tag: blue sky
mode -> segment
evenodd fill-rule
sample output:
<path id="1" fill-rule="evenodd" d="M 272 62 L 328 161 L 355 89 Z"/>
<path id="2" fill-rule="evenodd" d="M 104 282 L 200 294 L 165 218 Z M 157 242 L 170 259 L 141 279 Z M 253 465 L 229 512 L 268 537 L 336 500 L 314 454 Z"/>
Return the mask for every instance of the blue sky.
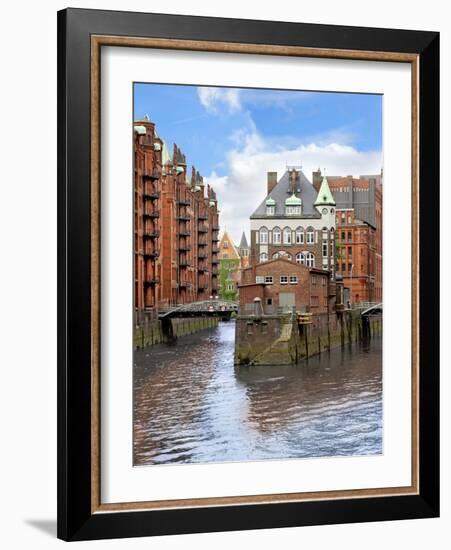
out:
<path id="1" fill-rule="evenodd" d="M 248 231 L 248 217 L 266 194 L 265 172 L 277 170 L 282 174 L 286 164 L 301 164 L 307 177 L 311 180 L 311 171 L 319 167 L 326 169 L 326 173 L 337 175 L 379 173 L 382 166 L 382 96 L 358 94 L 204 87 L 137 83 L 134 89 L 134 120 L 146 114 L 156 123 L 157 131 L 171 149 L 174 141 L 187 157 L 188 165 L 193 164 L 218 192 L 222 214 L 222 221 L 234 239 L 238 240 L 242 230 Z M 236 207 L 238 192 L 240 196 L 240 209 Z"/>

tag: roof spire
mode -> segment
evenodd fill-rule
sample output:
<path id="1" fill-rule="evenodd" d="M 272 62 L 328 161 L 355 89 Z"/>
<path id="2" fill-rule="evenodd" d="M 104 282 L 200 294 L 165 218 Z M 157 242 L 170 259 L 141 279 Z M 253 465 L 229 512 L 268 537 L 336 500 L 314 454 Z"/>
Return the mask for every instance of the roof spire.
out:
<path id="1" fill-rule="evenodd" d="M 317 198 L 314 204 L 315 206 L 324 205 L 330 205 L 335 206 L 335 201 L 330 189 L 326 176 L 324 176 L 319 190 Z"/>

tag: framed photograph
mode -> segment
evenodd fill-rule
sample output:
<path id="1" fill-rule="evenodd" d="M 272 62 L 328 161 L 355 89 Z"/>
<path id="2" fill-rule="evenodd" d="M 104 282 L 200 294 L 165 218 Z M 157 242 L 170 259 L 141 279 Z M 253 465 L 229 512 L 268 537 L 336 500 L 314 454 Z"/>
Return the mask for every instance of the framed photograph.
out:
<path id="1" fill-rule="evenodd" d="M 439 515 L 438 205 L 439 194 L 439 34 L 431 32 L 89 10 L 67 9 L 58 13 L 58 198 L 59 204 L 58 537 L 76 540 L 434 517 Z"/>

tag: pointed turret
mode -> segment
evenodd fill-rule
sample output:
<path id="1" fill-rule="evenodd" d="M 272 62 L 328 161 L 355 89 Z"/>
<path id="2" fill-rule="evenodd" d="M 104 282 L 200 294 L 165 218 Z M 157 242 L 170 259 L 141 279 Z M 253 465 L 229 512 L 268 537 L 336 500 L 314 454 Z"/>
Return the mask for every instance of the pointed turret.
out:
<path id="1" fill-rule="evenodd" d="M 321 183 L 317 198 L 314 204 L 316 206 L 327 206 L 325 205 L 335 206 L 335 201 L 331 191 L 326 177 L 324 176 Z"/>
<path id="2" fill-rule="evenodd" d="M 239 246 L 239 249 L 248 249 L 249 247 L 247 239 L 244 231 L 243 231 L 241 239 Z"/>

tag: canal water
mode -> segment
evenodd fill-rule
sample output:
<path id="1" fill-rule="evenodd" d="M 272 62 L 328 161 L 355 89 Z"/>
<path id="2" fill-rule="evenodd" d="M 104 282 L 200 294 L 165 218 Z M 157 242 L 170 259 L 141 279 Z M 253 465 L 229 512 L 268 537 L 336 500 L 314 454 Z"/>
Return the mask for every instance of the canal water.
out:
<path id="1" fill-rule="evenodd" d="M 134 465 L 178 463 L 198 463 L 287 458 L 371 455 L 382 453 L 382 338 L 378 336 L 372 339 L 369 345 L 354 344 L 315 356 L 304 364 L 284 366 L 235 367 L 233 363 L 235 325 L 232 321 L 181 339 L 173 346 L 161 344 L 134 353 Z"/>

